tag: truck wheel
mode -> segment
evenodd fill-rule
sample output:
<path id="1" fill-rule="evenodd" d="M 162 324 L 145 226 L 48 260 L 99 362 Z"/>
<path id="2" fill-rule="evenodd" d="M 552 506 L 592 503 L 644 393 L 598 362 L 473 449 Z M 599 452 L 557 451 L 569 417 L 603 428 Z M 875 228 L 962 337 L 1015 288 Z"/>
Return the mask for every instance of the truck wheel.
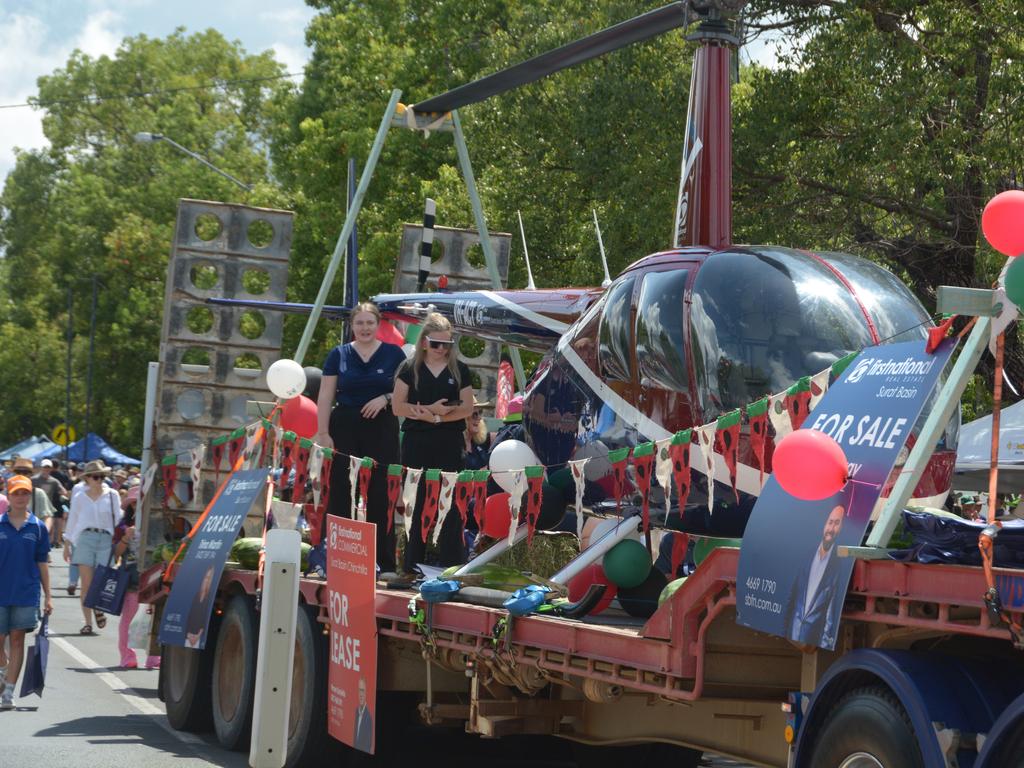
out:
<path id="1" fill-rule="evenodd" d="M 203 651 L 176 646 L 163 645 L 161 653 L 160 694 L 164 702 L 169 723 L 175 730 L 191 732 L 209 731 L 211 725 L 211 687 L 212 653 L 208 650 Z"/>
<path id="2" fill-rule="evenodd" d="M 870 686 L 853 690 L 842 698 L 833 708 L 815 744 L 809 765 L 815 768 L 923 768 L 923 760 L 909 719 L 896 697 L 888 690 L 879 686 Z"/>
<path id="3" fill-rule="evenodd" d="M 222 618 L 214 653 L 212 674 L 213 686 L 212 694 L 213 724 L 219 742 L 225 749 L 242 750 L 247 748 L 251 727 L 253 710 L 257 645 L 257 623 L 251 601 L 247 596 L 235 595 L 229 602 Z"/>
<path id="4" fill-rule="evenodd" d="M 300 607 L 297 616 L 295 649 L 289 718 L 286 768 L 294 768 L 313 763 L 323 757 L 324 742 L 327 736 L 327 704 L 326 699 L 328 670 L 327 647 L 320 625 L 311 609 Z"/>
<path id="5" fill-rule="evenodd" d="M 620 746 L 610 745 L 594 745 L 579 743 L 573 743 L 573 755 L 579 768 L 621 768 L 626 765 L 649 766 L 653 765 L 672 766 L 672 768 L 698 768 L 702 763 L 703 752 L 662 742 L 648 742 L 641 744 Z"/>

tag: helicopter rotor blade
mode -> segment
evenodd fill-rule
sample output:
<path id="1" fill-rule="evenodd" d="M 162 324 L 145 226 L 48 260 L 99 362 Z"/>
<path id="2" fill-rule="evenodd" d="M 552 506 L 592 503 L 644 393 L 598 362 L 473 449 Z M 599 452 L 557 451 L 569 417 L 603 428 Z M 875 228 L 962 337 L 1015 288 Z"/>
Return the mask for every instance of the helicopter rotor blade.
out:
<path id="1" fill-rule="evenodd" d="M 688 2 L 675 2 L 620 23 L 477 80 L 413 105 L 414 111 L 422 113 L 442 113 L 451 111 L 532 82 L 567 68 L 577 65 L 635 43 L 652 38 L 674 29 L 685 26 L 691 21 Z"/>

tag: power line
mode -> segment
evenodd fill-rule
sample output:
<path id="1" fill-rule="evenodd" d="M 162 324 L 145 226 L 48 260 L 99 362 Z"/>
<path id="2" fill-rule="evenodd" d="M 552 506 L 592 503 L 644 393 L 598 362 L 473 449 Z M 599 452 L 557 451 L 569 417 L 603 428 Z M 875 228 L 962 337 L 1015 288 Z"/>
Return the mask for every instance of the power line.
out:
<path id="1" fill-rule="evenodd" d="M 218 89 L 233 85 L 271 81 L 304 76 L 304 72 L 286 73 L 262 77 L 231 80 L 224 80 L 217 82 L 200 85 L 171 88 L 111 95 L 107 96 L 93 95 L 70 99 L 60 99 L 48 101 L 30 102 L 0 105 L 0 109 L 33 108 L 76 103 L 102 103 L 108 101 L 127 100 L 144 97 L 193 91 Z"/>

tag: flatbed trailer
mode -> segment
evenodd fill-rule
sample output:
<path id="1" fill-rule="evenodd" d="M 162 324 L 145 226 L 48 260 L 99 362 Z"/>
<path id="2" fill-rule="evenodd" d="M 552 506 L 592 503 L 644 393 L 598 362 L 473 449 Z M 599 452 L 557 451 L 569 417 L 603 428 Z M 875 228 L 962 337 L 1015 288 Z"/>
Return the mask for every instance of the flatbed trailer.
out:
<path id="1" fill-rule="evenodd" d="M 522 733 L 577 741 L 582 763 L 600 765 L 604 753 L 621 763 L 622 750 L 595 750 L 593 746 L 630 745 L 639 759 L 670 757 L 674 766 L 696 765 L 705 750 L 766 766 L 1023 766 L 1024 754 L 1024 661 L 1009 641 L 1007 629 L 991 623 L 983 597 L 987 583 L 981 567 L 858 559 L 845 601 L 840 634 L 835 652 L 801 648 L 789 641 L 740 626 L 735 622 L 737 548 L 718 548 L 645 624 L 622 614 L 583 620 L 535 615 L 512 620 L 504 609 L 459 602 L 436 603 L 427 626 L 417 614 L 423 603 L 416 591 L 378 587 L 375 600 L 379 633 L 378 720 L 418 716 L 426 725 L 453 726 L 492 739 Z M 166 648 L 160 687 L 173 726 L 193 730 L 213 727 L 224 746 L 246 749 L 251 716 L 258 610 L 257 573 L 227 568 L 220 583 L 210 639 L 205 651 Z M 288 765 L 334 765 L 326 761 L 327 581 L 302 578 L 296 650 Z M 1014 620 L 1021 621 L 1021 572 L 995 569 Z M 143 599 L 159 603 L 168 591 L 155 568 L 143 584 Z M 879 754 L 887 749 L 897 756 L 864 762 L 857 754 Z M 397 694 L 403 706 L 388 715 L 388 694 Z"/>

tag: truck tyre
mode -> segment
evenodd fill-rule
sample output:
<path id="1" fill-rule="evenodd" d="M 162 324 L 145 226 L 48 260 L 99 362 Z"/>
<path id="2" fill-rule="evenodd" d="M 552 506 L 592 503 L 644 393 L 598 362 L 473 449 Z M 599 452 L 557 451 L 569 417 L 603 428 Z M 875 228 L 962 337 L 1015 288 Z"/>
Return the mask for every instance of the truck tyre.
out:
<path id="1" fill-rule="evenodd" d="M 845 695 L 832 709 L 815 743 L 810 762 L 803 764 L 819 768 L 923 768 L 923 760 L 911 723 L 897 698 L 886 688 L 879 686 L 857 688 Z"/>
<path id="2" fill-rule="evenodd" d="M 649 742 L 641 744 L 620 746 L 610 745 L 591 745 L 577 742 L 573 744 L 573 754 L 579 768 L 622 768 L 629 765 L 642 766 L 672 766 L 672 768 L 698 768 L 702 763 L 703 752 L 662 742 Z"/>
<path id="3" fill-rule="evenodd" d="M 327 655 L 328 651 L 322 630 L 314 612 L 308 608 L 300 606 L 297 617 L 295 649 L 289 718 L 286 768 L 300 768 L 322 760 L 327 736 L 327 680 L 329 672 Z"/>
<path id="4" fill-rule="evenodd" d="M 212 652 L 208 649 L 203 651 L 176 646 L 163 645 L 161 651 L 161 666 L 159 676 L 159 688 L 161 697 L 164 702 L 168 720 L 172 728 L 179 731 L 204 732 L 211 729 L 211 692 Z"/>
<path id="5" fill-rule="evenodd" d="M 237 594 L 230 599 L 221 621 L 213 658 L 212 681 L 212 704 L 214 729 L 220 744 L 228 750 L 243 750 L 248 748 L 253 712 L 258 625 L 250 598 Z"/>

